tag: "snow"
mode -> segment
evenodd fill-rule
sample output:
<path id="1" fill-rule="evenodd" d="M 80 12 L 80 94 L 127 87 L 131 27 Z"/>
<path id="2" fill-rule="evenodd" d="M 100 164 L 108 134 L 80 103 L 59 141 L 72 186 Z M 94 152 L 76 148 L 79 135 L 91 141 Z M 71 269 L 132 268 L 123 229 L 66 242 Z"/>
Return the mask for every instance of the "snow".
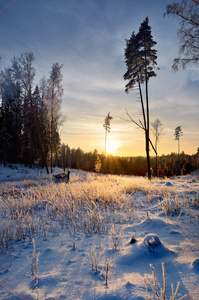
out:
<path id="1" fill-rule="evenodd" d="M 160 285 L 159 290 L 163 285 L 162 263 L 164 263 L 166 275 L 166 300 L 172 295 L 171 284 L 176 288 L 179 281 L 178 299 L 187 293 L 186 299 L 199 300 L 199 179 L 197 175 L 191 175 L 171 178 L 149 180 L 143 177 L 127 176 L 99 175 L 76 170 L 71 170 L 69 183 L 55 182 L 53 177 L 45 175 L 45 170 L 31 169 L 17 165 L 8 167 L 0 166 L 0 212 L 1 216 L 0 255 L 0 299 L 12 300 L 23 299 L 29 300 L 40 299 L 99 299 L 118 300 L 131 299 L 135 300 L 156 299 L 148 281 L 153 282 L 151 264 L 154 268 L 155 275 Z M 33 291 L 35 276 L 31 277 L 31 262 L 33 258 L 33 235 L 38 259 L 37 284 Z M 23 224 L 22 228 L 23 238 L 15 238 L 10 234 L 6 243 L 6 234 L 20 231 L 15 228 Z M 96 257 L 97 269 L 91 267 L 91 254 Z M 110 271 L 106 287 L 105 280 L 107 264 L 110 264 Z M 145 283 L 149 287 L 147 296 Z M 57 168 L 53 173 L 59 173 Z M 130 243 L 133 237 L 135 243 Z M 33 227 L 35 232 L 30 233 Z M 2 243 L 2 235 L 5 239 Z M 12 214 L 13 218 L 8 217 Z"/>

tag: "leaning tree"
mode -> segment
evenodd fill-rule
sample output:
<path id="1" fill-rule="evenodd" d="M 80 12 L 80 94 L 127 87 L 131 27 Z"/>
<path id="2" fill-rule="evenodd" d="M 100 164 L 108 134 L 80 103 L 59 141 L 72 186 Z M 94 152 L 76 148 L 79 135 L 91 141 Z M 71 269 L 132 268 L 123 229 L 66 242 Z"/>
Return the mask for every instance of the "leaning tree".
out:
<path id="1" fill-rule="evenodd" d="M 145 134 L 146 150 L 147 162 L 148 174 L 148 178 L 151 179 L 150 159 L 149 150 L 150 139 L 149 130 L 150 126 L 149 111 L 149 98 L 148 85 L 150 77 L 156 77 L 157 75 L 155 71 L 157 63 L 157 50 L 153 49 L 156 44 L 151 33 L 151 28 L 149 25 L 149 18 L 147 17 L 141 24 L 138 33 L 133 32 L 129 40 L 126 40 L 125 59 L 127 71 L 124 75 L 124 79 L 129 81 L 127 82 L 125 92 L 127 93 L 135 88 L 139 88 L 139 93 L 143 118 L 143 120 L 136 121 L 127 113 L 128 117 L 140 128 L 144 130 Z M 143 96 L 142 89 L 143 84 L 145 87 L 145 102 Z"/>

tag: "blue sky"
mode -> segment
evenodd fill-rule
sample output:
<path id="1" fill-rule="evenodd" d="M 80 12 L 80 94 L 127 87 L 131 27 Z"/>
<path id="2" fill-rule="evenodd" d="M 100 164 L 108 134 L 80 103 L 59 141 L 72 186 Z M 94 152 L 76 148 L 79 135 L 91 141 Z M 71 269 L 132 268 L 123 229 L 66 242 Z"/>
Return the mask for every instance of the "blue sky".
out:
<path id="1" fill-rule="evenodd" d="M 36 84 L 44 74 L 48 77 L 53 63 L 58 62 L 63 65 L 62 71 L 64 92 L 63 99 L 63 112 L 68 118 L 62 130 L 61 139 L 72 148 L 80 147 L 85 151 L 92 151 L 97 148 L 100 153 L 104 150 L 104 133 L 103 124 L 105 116 L 110 112 L 113 119 L 111 123 L 111 131 L 107 138 L 117 143 L 117 155 L 145 155 L 144 135 L 133 123 L 129 122 L 125 114 L 126 108 L 133 118 L 137 120 L 141 117 L 140 104 L 134 91 L 127 95 L 124 91 L 126 82 L 122 79 L 126 69 L 124 58 L 125 39 L 128 39 L 133 31 L 137 32 L 142 21 L 148 16 L 154 39 L 157 43 L 156 48 L 158 52 L 158 76 L 149 82 L 149 96 L 151 121 L 159 118 L 163 124 L 163 133 L 159 145 L 159 154 L 177 152 L 177 143 L 174 139 L 174 131 L 177 126 L 181 126 L 184 134 L 181 140 L 181 149 L 190 154 L 196 153 L 199 143 L 199 107 L 198 103 L 199 85 L 198 86 L 199 72 L 197 67 L 191 67 L 174 73 L 171 69 L 173 58 L 178 56 L 179 42 L 177 36 L 178 21 L 169 17 L 163 18 L 163 14 L 166 9 L 166 5 L 172 2 L 168 0 L 68 0 L 0 0 L 0 38 L 1 42 L 0 53 L 1 58 L 0 69 L 9 66 L 12 57 L 27 51 L 33 51 L 36 58 L 35 67 L 37 72 L 35 82 Z"/>

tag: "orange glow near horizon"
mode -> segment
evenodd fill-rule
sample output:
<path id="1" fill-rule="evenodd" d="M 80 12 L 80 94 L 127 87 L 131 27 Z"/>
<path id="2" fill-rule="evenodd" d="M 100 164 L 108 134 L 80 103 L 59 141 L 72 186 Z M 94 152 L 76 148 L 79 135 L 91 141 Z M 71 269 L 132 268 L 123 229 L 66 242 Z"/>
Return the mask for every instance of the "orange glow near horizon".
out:
<path id="1" fill-rule="evenodd" d="M 107 136 L 106 153 L 111 154 L 115 156 L 126 157 L 146 156 L 145 147 L 145 138 L 141 133 L 136 131 L 134 135 L 131 131 L 128 136 L 124 131 L 124 136 L 120 133 L 118 134 L 114 132 Z M 77 133 L 75 128 L 73 136 L 72 131 L 69 136 L 66 132 L 62 133 L 62 141 L 70 147 L 70 149 L 74 148 L 75 149 L 81 148 L 85 153 L 92 152 L 96 149 L 99 154 L 105 154 L 104 132 L 103 131 L 98 135 L 93 131 L 89 132 L 89 128 L 84 129 L 84 133 L 86 130 L 86 134 Z M 177 154 L 177 143 L 173 136 L 173 132 L 168 131 L 167 133 L 165 129 L 165 134 L 160 140 L 158 147 L 158 156 L 167 155 L 173 152 Z M 187 154 L 191 155 L 197 153 L 198 143 L 197 137 L 196 139 L 191 141 L 185 136 L 183 136 L 180 141 L 181 145 L 181 151 L 183 151 Z M 150 157 L 156 156 L 152 148 L 150 150 Z M 195 136 L 198 135 L 196 131 Z M 153 143 L 153 136 L 151 139 Z"/>
<path id="2" fill-rule="evenodd" d="M 115 154 L 117 150 L 118 146 L 118 143 L 116 141 L 112 140 L 109 141 L 108 139 L 106 147 L 107 149 L 107 154 Z"/>

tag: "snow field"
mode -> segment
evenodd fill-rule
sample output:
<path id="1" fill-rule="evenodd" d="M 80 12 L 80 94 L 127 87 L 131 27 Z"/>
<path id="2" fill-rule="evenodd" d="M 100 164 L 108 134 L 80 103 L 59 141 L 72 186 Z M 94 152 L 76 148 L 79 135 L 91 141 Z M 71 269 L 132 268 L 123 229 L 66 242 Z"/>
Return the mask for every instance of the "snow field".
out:
<path id="1" fill-rule="evenodd" d="M 21 180 L 20 171 L 16 181 L 0 183 L 0 213 L 1 217 L 0 228 L 0 299 L 136 299 L 169 299 L 172 295 L 171 283 L 174 285 L 174 294 L 179 281 L 180 283 L 176 297 L 171 299 L 178 299 L 187 293 L 186 299 L 199 300 L 199 269 L 198 265 L 199 253 L 199 201 L 198 197 L 199 183 L 197 176 L 189 176 L 163 180 L 154 179 L 150 182 L 147 178 L 122 176 L 100 175 L 72 170 L 69 184 L 56 183 L 50 178 L 43 176 L 39 178 L 31 173 L 31 177 Z M 33 265 L 38 257 L 37 279 L 32 273 L 31 260 Z M 153 290 L 154 275 L 153 268 L 157 279 L 160 283 L 157 287 L 157 297 Z M 129 244 L 133 236 L 137 242 Z M 162 263 L 164 263 L 164 276 Z M 2 167 L 0 174 L 4 171 Z"/>

